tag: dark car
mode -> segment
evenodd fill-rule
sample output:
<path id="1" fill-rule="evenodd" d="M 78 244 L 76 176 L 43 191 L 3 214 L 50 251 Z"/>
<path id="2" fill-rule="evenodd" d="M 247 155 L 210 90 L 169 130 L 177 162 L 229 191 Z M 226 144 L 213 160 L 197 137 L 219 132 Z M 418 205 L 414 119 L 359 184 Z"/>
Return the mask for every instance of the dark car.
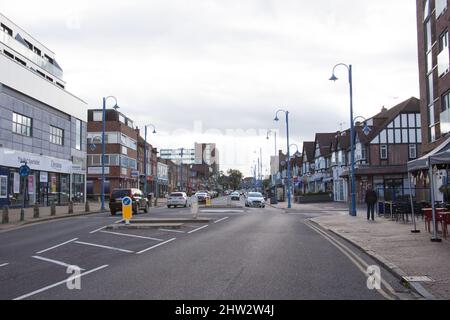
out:
<path id="1" fill-rule="evenodd" d="M 118 212 L 122 211 L 122 199 L 129 196 L 132 200 L 132 204 L 133 214 L 138 214 L 139 210 L 143 210 L 146 213 L 148 213 L 149 207 L 149 203 L 147 198 L 143 194 L 141 190 L 131 188 L 133 189 L 115 189 L 111 192 L 110 197 L 109 205 L 111 214 L 113 216 Z"/>

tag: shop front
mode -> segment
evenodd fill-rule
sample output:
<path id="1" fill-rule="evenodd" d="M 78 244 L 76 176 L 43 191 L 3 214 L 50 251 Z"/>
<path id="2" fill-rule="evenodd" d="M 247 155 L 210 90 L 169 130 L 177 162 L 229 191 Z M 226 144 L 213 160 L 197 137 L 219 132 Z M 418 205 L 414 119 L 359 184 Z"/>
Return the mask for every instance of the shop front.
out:
<path id="1" fill-rule="evenodd" d="M 48 206 L 54 203 L 60 205 L 68 204 L 71 199 L 75 201 L 77 200 L 84 201 L 85 187 L 85 174 L 81 169 L 73 166 L 71 161 L 44 156 L 35 154 L 0 148 L 0 206 L 20 207 L 24 202 L 27 207 L 36 204 L 43 206 Z M 19 169 L 23 162 L 27 163 L 31 170 L 28 177 L 21 177 L 19 173 Z"/>

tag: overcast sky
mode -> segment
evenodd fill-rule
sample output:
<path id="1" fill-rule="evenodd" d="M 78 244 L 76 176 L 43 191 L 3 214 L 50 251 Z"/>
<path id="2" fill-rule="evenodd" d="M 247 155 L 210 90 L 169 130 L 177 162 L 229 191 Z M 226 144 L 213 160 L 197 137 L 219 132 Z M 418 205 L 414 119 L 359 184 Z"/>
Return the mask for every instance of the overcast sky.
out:
<path id="1" fill-rule="evenodd" d="M 414 0 L 206 0 L 57 1 L 47 0 L 28 2 L 0 0 L 2 13 L 22 27 L 56 53 L 57 60 L 64 70 L 68 90 L 88 102 L 91 108 L 100 107 L 102 96 L 115 94 L 123 112 L 141 126 L 147 123 L 155 124 L 159 133 L 151 138 L 158 148 L 173 147 L 192 147 L 195 142 L 216 142 L 221 152 L 221 169 L 238 168 L 248 175 L 257 155 L 254 151 L 263 148 L 264 174 L 269 165 L 269 155 L 275 152 L 274 140 L 266 140 L 266 129 L 279 129 L 278 148 L 286 149 L 284 122 L 273 123 L 275 111 L 281 107 L 290 111 L 291 141 L 301 147 L 303 141 L 313 140 L 315 132 L 332 132 L 349 126 L 348 84 L 345 69 L 339 69 L 336 75 L 342 79 L 335 83 L 328 81 L 333 66 L 340 62 L 354 64 L 355 115 L 370 117 L 380 111 L 382 106 L 390 107 L 410 97 L 419 96 L 415 4 Z"/>

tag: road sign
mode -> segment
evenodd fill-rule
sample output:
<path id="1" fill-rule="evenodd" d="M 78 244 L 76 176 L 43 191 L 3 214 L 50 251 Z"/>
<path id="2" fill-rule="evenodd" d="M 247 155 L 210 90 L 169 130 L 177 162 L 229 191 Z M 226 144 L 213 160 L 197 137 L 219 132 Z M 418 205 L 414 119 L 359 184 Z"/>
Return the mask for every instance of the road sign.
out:
<path id="1" fill-rule="evenodd" d="M 26 165 L 22 165 L 19 169 L 19 174 L 21 177 L 25 177 L 29 176 L 30 170 L 30 168 L 25 164 Z"/>
<path id="2" fill-rule="evenodd" d="M 91 151 L 95 151 L 97 147 L 95 144 L 91 144 L 90 147 Z"/>
<path id="3" fill-rule="evenodd" d="M 122 210 L 123 220 L 125 220 L 126 224 L 129 224 L 132 217 L 132 199 L 129 197 L 124 197 L 122 200 Z"/>

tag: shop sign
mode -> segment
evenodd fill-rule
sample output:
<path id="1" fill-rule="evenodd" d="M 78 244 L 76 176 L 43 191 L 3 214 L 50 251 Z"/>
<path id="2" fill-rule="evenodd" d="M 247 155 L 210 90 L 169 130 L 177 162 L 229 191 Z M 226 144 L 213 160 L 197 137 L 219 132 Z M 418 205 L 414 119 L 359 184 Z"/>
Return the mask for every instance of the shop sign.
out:
<path id="1" fill-rule="evenodd" d="M 88 174 L 97 175 L 101 175 L 102 173 L 102 167 L 89 167 L 88 170 Z M 108 167 L 104 167 L 105 171 L 104 171 L 107 176 L 110 172 L 110 168 Z"/>
<path id="2" fill-rule="evenodd" d="M 0 148 L 0 163 L 4 166 L 8 167 L 19 168 L 25 161 L 31 170 L 64 173 L 71 173 L 72 167 L 72 162 L 68 160 L 59 159 L 46 156 L 41 156 L 36 154 L 7 149 L 5 148 Z"/>

